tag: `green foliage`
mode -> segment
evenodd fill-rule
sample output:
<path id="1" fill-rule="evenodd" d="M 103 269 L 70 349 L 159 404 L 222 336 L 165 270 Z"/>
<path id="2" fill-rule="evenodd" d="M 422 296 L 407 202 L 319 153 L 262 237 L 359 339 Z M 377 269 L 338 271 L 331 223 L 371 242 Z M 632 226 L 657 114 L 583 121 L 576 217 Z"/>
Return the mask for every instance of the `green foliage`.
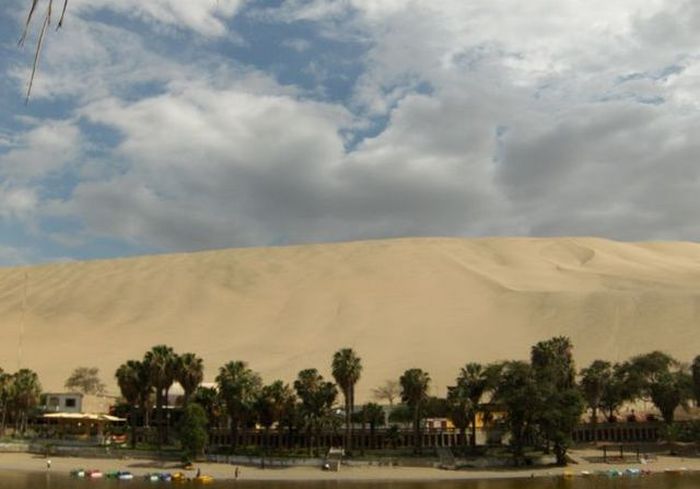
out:
<path id="1" fill-rule="evenodd" d="M 174 377 L 182 387 L 184 392 L 184 404 L 186 405 L 193 394 L 203 379 L 203 370 L 204 372 L 203 360 L 194 353 L 185 353 L 176 357 L 174 368 Z"/>
<path id="2" fill-rule="evenodd" d="M 335 353 L 332 360 L 332 374 L 336 382 L 341 389 L 344 398 L 345 438 L 345 446 L 346 450 L 351 449 L 350 445 L 352 426 L 351 419 L 354 406 L 354 388 L 361 375 L 362 369 L 361 360 L 351 348 L 344 348 Z"/>
<path id="3" fill-rule="evenodd" d="M 268 429 L 275 423 L 281 422 L 287 411 L 294 409 L 295 399 L 294 393 L 289 385 L 280 380 L 277 380 L 261 389 L 255 402 L 255 408 L 260 424 Z"/>
<path id="4" fill-rule="evenodd" d="M 96 367 L 77 367 L 66 381 L 65 384 L 65 388 L 69 390 L 91 395 L 95 395 L 104 394 L 105 386 L 99 378 L 99 369 Z"/>
<path id="5" fill-rule="evenodd" d="M 613 373 L 612 366 L 610 362 L 599 360 L 594 360 L 590 366 L 581 370 L 581 391 L 588 408 L 591 409 L 592 415 L 591 419 L 593 423 L 597 422 L 597 413 L 602 403 L 605 390 L 612 381 Z"/>
<path id="6" fill-rule="evenodd" d="M 661 413 L 664 420 L 668 425 L 673 423 L 675 410 L 693 396 L 693 384 L 692 377 L 680 363 L 669 355 L 659 351 L 655 351 L 650 353 L 633 357 L 629 363 L 630 377 L 643 396 L 651 400 Z"/>
<path id="7" fill-rule="evenodd" d="M 388 418 L 389 422 L 392 423 L 405 424 L 413 422 L 413 412 L 409 406 L 405 404 L 399 404 L 391 408 Z"/>
<path id="8" fill-rule="evenodd" d="M 428 391 L 431 379 L 428 373 L 418 368 L 414 368 L 405 371 L 398 381 L 401 387 L 401 400 L 412 410 L 413 418 L 414 434 L 417 442 L 415 448 L 416 452 L 420 453 L 422 444 L 421 427 L 420 422 L 424 414 L 424 410 L 428 395 Z"/>
<path id="9" fill-rule="evenodd" d="M 231 361 L 220 368 L 216 381 L 219 388 L 219 395 L 223 401 L 231 422 L 232 448 L 236 448 L 238 428 L 253 417 L 255 402 L 262 387 L 262 381 L 259 375 L 247 367 L 246 361 Z"/>
<path id="10" fill-rule="evenodd" d="M 384 410 L 379 404 L 369 402 L 362 407 L 361 414 L 361 419 L 363 424 L 368 424 L 370 428 L 370 431 L 373 435 L 377 427 L 384 426 L 386 422 L 386 418 Z"/>
<path id="11" fill-rule="evenodd" d="M 307 421 L 309 426 L 314 427 L 325 417 L 331 413 L 331 409 L 337 397 L 337 387 L 331 382 L 326 382 L 316 369 L 306 369 L 299 372 L 297 379 L 294 383 L 294 388 L 301 402 L 301 410 L 303 415 Z"/>
<path id="12" fill-rule="evenodd" d="M 517 361 L 511 361 L 502 364 L 498 383 L 494 393 L 494 400 L 506 411 L 503 421 L 508 431 L 511 435 L 511 444 L 517 463 L 522 459 L 528 436 L 532 431 L 539 404 L 540 394 L 532 367 L 527 362 Z"/>
<path id="13" fill-rule="evenodd" d="M 694 358 L 691 368 L 691 370 L 693 385 L 693 391 L 696 402 L 699 407 L 700 405 L 700 354 Z"/>
<path id="14" fill-rule="evenodd" d="M 574 428 L 579 421 L 584 408 L 583 398 L 575 383 L 575 369 L 572 352 L 573 348 L 569 339 L 565 337 L 555 337 L 551 339 L 537 343 L 532 349 L 532 370 L 536 380 L 537 394 L 535 398 L 535 414 L 534 419 L 542 435 L 553 445 L 558 465 L 566 465 L 566 452 L 572 441 L 571 436 Z"/>
<path id="15" fill-rule="evenodd" d="M 202 454 L 207 444 L 207 432 L 206 427 L 208 423 L 207 417 L 203 407 L 194 402 L 190 402 L 185 408 L 179 427 L 179 435 L 180 441 L 184 455 L 189 459 L 193 460 Z"/>

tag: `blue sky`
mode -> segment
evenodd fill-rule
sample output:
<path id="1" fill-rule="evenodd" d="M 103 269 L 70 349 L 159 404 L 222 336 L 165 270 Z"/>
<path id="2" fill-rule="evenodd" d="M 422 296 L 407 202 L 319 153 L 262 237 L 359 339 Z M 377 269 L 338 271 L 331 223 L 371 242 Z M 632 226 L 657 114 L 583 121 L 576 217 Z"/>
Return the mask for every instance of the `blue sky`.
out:
<path id="1" fill-rule="evenodd" d="M 699 240 L 695 214 L 700 202 L 700 171 L 697 156 L 700 8 L 691 0 L 585 1 L 444 0 L 440 3 L 408 0 L 120 0 L 71 0 L 63 30 L 49 32 L 30 104 L 23 104 L 39 22 L 35 22 L 26 46 L 16 47 L 27 5 L 24 0 L 8 0 L 0 8 L 0 265 L 242 246 L 258 246 L 402 236 L 592 235 L 624 240 Z"/>

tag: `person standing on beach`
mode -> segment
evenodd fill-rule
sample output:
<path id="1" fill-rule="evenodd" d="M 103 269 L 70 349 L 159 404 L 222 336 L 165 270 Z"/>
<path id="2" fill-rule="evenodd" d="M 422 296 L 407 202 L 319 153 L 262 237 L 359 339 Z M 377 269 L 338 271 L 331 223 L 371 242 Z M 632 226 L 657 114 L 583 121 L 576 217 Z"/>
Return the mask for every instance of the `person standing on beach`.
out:
<path id="1" fill-rule="evenodd" d="M 46 466 L 47 470 L 51 469 L 51 459 L 47 459 L 46 464 Z"/>
<path id="2" fill-rule="evenodd" d="M 238 466 L 236 466 L 235 469 L 234 473 L 236 481 L 238 479 L 240 474 L 240 470 Z"/>

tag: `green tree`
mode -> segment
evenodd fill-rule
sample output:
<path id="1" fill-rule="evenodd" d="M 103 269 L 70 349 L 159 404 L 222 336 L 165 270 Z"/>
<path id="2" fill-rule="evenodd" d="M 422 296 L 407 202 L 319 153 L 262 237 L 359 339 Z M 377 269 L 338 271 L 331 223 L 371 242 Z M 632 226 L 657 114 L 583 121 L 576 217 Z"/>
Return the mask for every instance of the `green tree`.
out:
<path id="1" fill-rule="evenodd" d="M 203 380 L 204 367 L 202 358 L 193 353 L 185 353 L 178 356 L 175 367 L 175 380 L 182 386 L 184 393 L 183 405 L 187 405 L 191 397 Z"/>
<path id="2" fill-rule="evenodd" d="M 598 411 L 602 404 L 606 387 L 612 381 L 613 373 L 612 366 L 609 362 L 601 360 L 595 360 L 587 367 L 581 370 L 581 391 L 588 407 L 591 411 L 591 423 L 595 432 L 598 419 Z"/>
<path id="3" fill-rule="evenodd" d="M 431 379 L 428 373 L 418 368 L 407 369 L 398 381 L 401 387 L 401 400 L 408 406 L 412 413 L 414 434 L 415 438 L 415 451 L 420 454 L 422 450 L 422 439 L 421 420 L 423 416 L 423 412 L 428 396 L 428 392 Z"/>
<path id="4" fill-rule="evenodd" d="M 692 397 L 692 379 L 682 364 L 668 354 L 659 351 L 655 351 L 650 353 L 636 356 L 629 361 L 629 371 L 633 373 L 633 381 L 638 387 L 644 397 L 650 399 L 659 410 L 665 422 L 670 425 L 674 422 L 674 411 Z"/>
<path id="5" fill-rule="evenodd" d="M 468 394 L 468 391 L 465 386 L 458 383 L 456 386 L 448 387 L 447 403 L 448 405 L 448 415 L 457 429 L 459 429 L 464 440 L 466 440 L 466 431 L 472 418 L 472 414 L 475 410 L 474 406 Z M 464 446 L 465 452 L 469 443 L 465 442 Z"/>
<path id="6" fill-rule="evenodd" d="M 163 443 L 166 443 L 167 432 L 163 420 L 163 415 L 164 407 L 167 402 L 167 394 L 170 387 L 174 383 L 176 360 L 177 356 L 172 348 L 166 345 L 157 345 L 145 354 L 143 362 L 148 370 L 151 384 L 155 390 L 156 398 L 156 421 L 158 429 L 158 446 L 161 447 Z"/>
<path id="7" fill-rule="evenodd" d="M 361 412 L 363 423 L 369 424 L 371 438 L 374 440 L 374 436 L 376 432 L 376 427 L 384 426 L 386 422 L 386 418 L 384 410 L 379 404 L 370 402 L 364 405 Z"/>
<path id="8" fill-rule="evenodd" d="M 219 388 L 219 393 L 223 401 L 230 420 L 231 432 L 231 442 L 232 450 L 236 451 L 237 445 L 239 428 L 252 418 L 255 402 L 262 387 L 262 381 L 260 376 L 248 367 L 246 362 L 240 361 L 231 361 L 220 368 L 216 381 Z"/>
<path id="9" fill-rule="evenodd" d="M 276 423 L 280 427 L 286 412 L 295 403 L 295 395 L 289 385 L 280 380 L 276 380 L 272 384 L 266 385 L 261 389 L 255 402 L 255 408 L 260 424 L 265 428 L 264 441 L 264 448 L 266 451 L 269 444 L 269 431 L 272 425 Z"/>
<path id="10" fill-rule="evenodd" d="M 128 403 L 130 410 L 129 420 L 130 420 L 131 433 L 130 442 L 133 449 L 135 447 L 136 439 L 136 420 L 139 407 L 143 408 L 143 400 L 142 393 L 143 389 L 144 371 L 143 365 L 141 362 L 130 360 L 120 366 L 115 372 L 115 376 L 123 398 Z"/>
<path id="11" fill-rule="evenodd" d="M 41 386 L 38 375 L 33 371 L 29 369 L 21 369 L 12 375 L 9 388 L 9 394 L 10 404 L 13 408 L 15 416 L 15 427 L 20 433 L 24 434 L 26 430 L 30 411 L 38 405 L 39 398 L 41 391 Z"/>
<path id="12" fill-rule="evenodd" d="M 338 389 L 332 382 L 326 382 L 323 377 L 317 370 L 312 368 L 303 370 L 299 372 L 297 378 L 294 382 L 294 388 L 301 402 L 301 412 L 306 424 L 307 430 L 307 434 L 311 436 L 310 449 L 317 442 L 324 420 L 332 414 L 332 407 L 337 397 Z"/>
<path id="13" fill-rule="evenodd" d="M 188 460 L 195 460 L 202 455 L 208 441 L 208 437 L 206 428 L 208 423 L 205 410 L 201 406 L 194 402 L 190 402 L 185 406 L 179 429 L 179 436 L 184 457 Z"/>
<path id="14" fill-rule="evenodd" d="M 4 436 L 5 429 L 9 407 L 10 387 L 12 379 L 11 375 L 5 372 L 0 367 L 0 436 Z"/>
<path id="15" fill-rule="evenodd" d="M 566 465 L 566 453 L 572 441 L 572 433 L 574 428 L 579 421 L 584 408 L 583 400 L 580 392 L 575 383 L 575 369 L 572 352 L 573 348 L 569 339 L 565 337 L 555 337 L 548 340 L 540 342 L 532 347 L 531 356 L 532 367 L 538 390 L 536 415 L 535 419 L 541 431 L 548 443 L 552 443 L 558 465 Z"/>
<path id="16" fill-rule="evenodd" d="M 482 409 L 482 399 L 485 393 L 491 388 L 493 383 L 492 372 L 487 368 L 478 363 L 472 362 L 466 364 L 460 371 L 457 381 L 457 385 L 470 402 L 469 402 L 467 413 L 471 428 L 470 443 L 472 447 L 476 447 L 476 419 L 477 415 Z"/>
<path id="17" fill-rule="evenodd" d="M 516 464 L 519 465 L 524 460 L 524 448 L 530 435 L 533 431 L 533 426 L 539 405 L 540 393 L 536 379 L 532 368 L 528 363 L 520 361 L 511 361 L 500 364 L 500 372 L 493 399 L 505 412 L 503 419 L 504 425 L 511 436 L 510 442 Z"/>
<path id="18" fill-rule="evenodd" d="M 691 368 L 691 371 L 693 383 L 693 390 L 696 402 L 696 405 L 700 407 L 700 354 L 694 358 Z"/>
<path id="19" fill-rule="evenodd" d="M 223 411 L 223 407 L 216 388 L 212 387 L 204 387 L 200 385 L 195 391 L 192 398 L 192 401 L 200 405 L 205 411 L 207 418 L 209 427 L 215 426 L 219 427 L 219 422 Z"/>
<path id="20" fill-rule="evenodd" d="M 344 348 L 335 353 L 332 360 L 332 374 L 336 382 L 340 388 L 344 397 L 345 431 L 344 443 L 346 451 L 351 449 L 352 431 L 352 417 L 354 405 L 354 393 L 355 385 L 359 380 L 362 370 L 361 360 L 351 348 Z"/>
<path id="21" fill-rule="evenodd" d="M 66 389 L 90 395 L 99 395 L 103 394 L 105 390 L 105 386 L 99 378 L 99 369 L 96 367 L 77 367 L 66 381 L 65 386 Z"/>
<path id="22" fill-rule="evenodd" d="M 627 362 L 623 363 L 617 363 L 612 366 L 611 376 L 603 385 L 600 401 L 600 407 L 604 412 L 607 420 L 612 422 L 615 418 L 615 414 L 626 401 L 632 401 L 638 398 L 639 394 L 638 381 L 631 379 L 636 376 Z"/>

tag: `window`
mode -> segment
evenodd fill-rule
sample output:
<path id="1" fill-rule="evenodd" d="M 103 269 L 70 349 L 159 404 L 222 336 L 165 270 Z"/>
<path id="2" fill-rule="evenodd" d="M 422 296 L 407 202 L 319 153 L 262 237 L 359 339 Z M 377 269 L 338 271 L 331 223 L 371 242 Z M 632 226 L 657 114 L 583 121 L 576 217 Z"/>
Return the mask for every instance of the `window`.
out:
<path id="1" fill-rule="evenodd" d="M 69 398 L 65 399 L 65 406 L 68 408 L 75 408 L 76 406 L 76 399 L 74 398 Z"/>

